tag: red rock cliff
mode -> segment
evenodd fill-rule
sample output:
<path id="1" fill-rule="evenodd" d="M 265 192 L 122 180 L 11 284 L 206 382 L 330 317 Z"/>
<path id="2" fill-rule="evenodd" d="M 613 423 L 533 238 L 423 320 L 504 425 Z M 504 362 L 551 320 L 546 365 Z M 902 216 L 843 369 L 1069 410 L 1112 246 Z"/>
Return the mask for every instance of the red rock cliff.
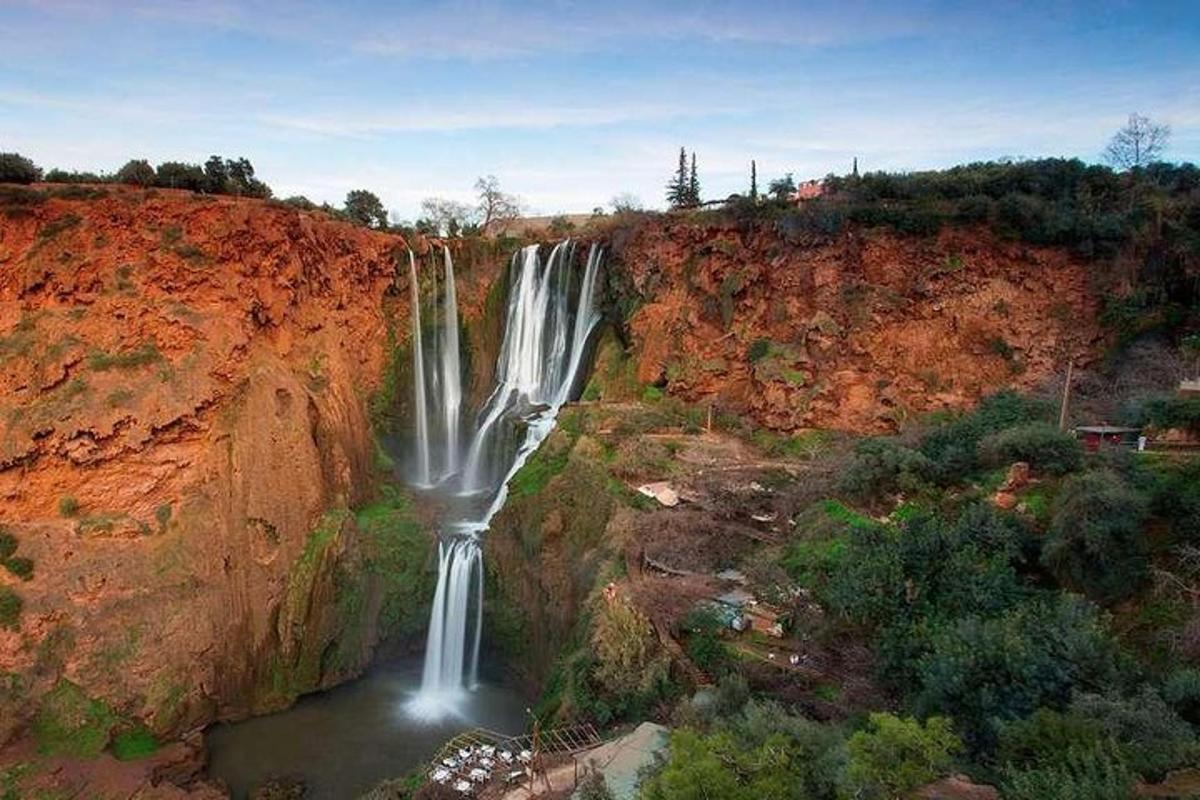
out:
<path id="1" fill-rule="evenodd" d="M 614 247 L 638 302 L 628 322 L 640 382 L 665 382 L 670 393 L 748 415 L 780 432 L 820 426 L 868 432 L 891 430 L 910 414 L 973 404 L 982 395 L 1004 387 L 1031 388 L 1065 367 L 1066 356 L 1087 357 L 1099 340 L 1098 304 L 1089 287 L 1087 266 L 1059 250 L 1001 241 L 985 230 L 947 229 L 935 237 L 905 237 L 886 230 L 853 228 L 817 243 L 791 243 L 771 228 L 662 220 L 638 227 Z"/>

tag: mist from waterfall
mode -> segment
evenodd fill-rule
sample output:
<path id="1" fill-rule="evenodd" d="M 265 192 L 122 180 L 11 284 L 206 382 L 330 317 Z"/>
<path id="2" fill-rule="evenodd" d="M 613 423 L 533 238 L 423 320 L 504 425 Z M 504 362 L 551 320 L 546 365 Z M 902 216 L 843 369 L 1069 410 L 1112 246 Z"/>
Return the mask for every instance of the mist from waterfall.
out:
<path id="1" fill-rule="evenodd" d="M 459 513 L 447 521 L 439 547 L 439 573 L 431 613 L 421 691 L 408 707 L 415 716 L 431 719 L 451 713 L 467 691 L 476 685 L 482 627 L 483 583 L 482 551 L 479 539 L 506 500 L 508 482 L 553 429 L 560 408 L 577 390 L 588 341 L 601 318 L 595 306 L 596 282 L 604 251 L 592 244 L 580 275 L 573 242 L 565 241 L 554 246 L 544 261 L 539 246 L 531 245 L 514 254 L 509 270 L 509 289 L 504 331 L 495 369 L 496 386 L 477 413 L 475 426 L 463 453 L 457 425 L 461 422 L 461 365 L 453 265 L 448 249 L 444 254 L 443 314 L 438 353 L 440 372 L 435 388 L 445 440 L 444 473 L 439 488 L 461 501 Z M 429 419 L 415 422 L 417 430 L 429 430 Z"/>

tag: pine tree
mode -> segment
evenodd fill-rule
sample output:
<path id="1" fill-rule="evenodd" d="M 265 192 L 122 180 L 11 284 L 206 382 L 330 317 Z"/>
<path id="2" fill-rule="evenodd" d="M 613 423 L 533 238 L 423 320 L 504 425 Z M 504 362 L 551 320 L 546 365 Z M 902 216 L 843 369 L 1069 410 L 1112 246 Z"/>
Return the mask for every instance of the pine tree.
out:
<path id="1" fill-rule="evenodd" d="M 687 200 L 690 207 L 696 207 L 701 204 L 700 185 L 698 178 L 696 159 L 694 150 L 691 155 L 691 159 L 690 176 L 688 182 Z"/>
<path id="2" fill-rule="evenodd" d="M 752 201 L 757 201 L 758 197 L 758 192 L 756 170 L 756 164 L 755 160 L 752 160 L 751 165 L 751 177 L 750 192 L 749 196 Z"/>
<path id="3" fill-rule="evenodd" d="M 690 188 L 687 167 L 687 159 L 685 149 L 681 147 L 679 157 L 679 163 L 675 177 L 667 184 L 667 200 L 672 208 L 683 208 L 689 205 L 689 198 Z"/>

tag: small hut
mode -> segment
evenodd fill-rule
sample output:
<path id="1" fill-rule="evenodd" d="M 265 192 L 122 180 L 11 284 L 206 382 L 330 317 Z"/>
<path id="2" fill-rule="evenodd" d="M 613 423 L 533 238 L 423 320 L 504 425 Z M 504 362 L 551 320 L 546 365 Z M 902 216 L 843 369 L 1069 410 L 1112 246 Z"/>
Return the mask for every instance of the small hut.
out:
<path id="1" fill-rule="evenodd" d="M 1141 428 L 1104 425 L 1094 425 L 1090 426 L 1079 426 L 1074 429 L 1075 436 L 1082 440 L 1086 449 L 1090 451 L 1096 451 L 1103 445 L 1115 446 L 1136 447 L 1141 432 Z"/>

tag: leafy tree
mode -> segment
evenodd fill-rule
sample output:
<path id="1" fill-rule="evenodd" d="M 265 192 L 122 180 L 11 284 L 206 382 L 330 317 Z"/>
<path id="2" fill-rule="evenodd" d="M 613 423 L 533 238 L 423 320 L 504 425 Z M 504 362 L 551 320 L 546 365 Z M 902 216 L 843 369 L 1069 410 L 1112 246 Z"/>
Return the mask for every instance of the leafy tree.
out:
<path id="1" fill-rule="evenodd" d="M 358 225 L 375 228 L 385 228 L 387 224 L 387 213 L 380 199 L 369 190 L 351 190 L 347 195 L 344 206 L 344 212 L 348 219 Z"/>
<path id="2" fill-rule="evenodd" d="M 1146 578 L 1148 568 L 1141 528 L 1146 506 L 1144 497 L 1132 489 L 1114 472 L 1107 470 L 1093 470 L 1070 476 L 1063 484 L 1054 502 L 1049 530 L 1044 543 L 1041 560 L 1044 565 L 1095 599 L 1109 602 L 1127 596 L 1138 588 Z"/>
<path id="3" fill-rule="evenodd" d="M 116 176 L 117 181 L 124 184 L 146 187 L 154 185 L 156 176 L 154 168 L 144 159 L 135 159 L 128 162 L 117 171 Z"/>
<path id="4" fill-rule="evenodd" d="M 836 732 L 787 714 L 774 704 L 753 705 L 752 716 L 732 721 L 728 727 L 706 735 L 688 728 L 678 729 L 671 734 L 668 758 L 659 771 L 643 780 L 639 796 L 645 800 L 797 800 L 833 800 L 844 757 Z"/>
<path id="5" fill-rule="evenodd" d="M 1170 136 L 1169 126 L 1154 123 L 1149 118 L 1135 113 L 1131 113 L 1125 126 L 1115 133 L 1104 153 L 1105 159 L 1116 168 L 1136 170 L 1160 160 Z"/>
<path id="6" fill-rule="evenodd" d="M 840 488 L 851 495 L 862 498 L 869 498 L 882 493 L 917 492 L 931 479 L 935 471 L 934 464 L 921 452 L 905 446 L 893 439 L 883 438 L 867 438 L 856 444 L 854 457 L 840 479 Z"/>
<path id="7" fill-rule="evenodd" d="M 41 180 L 42 172 L 31 160 L 16 153 L 0 153 L 0 183 L 13 183 L 26 185 Z"/>
<path id="8" fill-rule="evenodd" d="M 1024 603 L 997 617 L 968 616 L 935 630 L 929 638 L 929 651 L 920 658 L 916 673 L 917 690 L 913 699 L 917 713 L 949 714 L 956 720 L 970 748 L 977 753 L 988 750 L 995 741 L 998 723 L 1029 715 L 1040 706 L 1063 707 L 1076 688 L 1112 686 L 1118 675 L 1116 649 L 1092 606 L 1075 596 L 1063 595 L 1052 600 L 1044 599 Z"/>
<path id="9" fill-rule="evenodd" d="M 507 228 L 508 224 L 518 219 L 521 215 L 521 204 L 518 197 L 503 192 L 496 177 L 491 175 L 477 179 L 475 186 L 479 199 L 477 213 L 481 229 L 486 230 L 495 227 L 502 230 Z"/>
<path id="10" fill-rule="evenodd" d="M 924 724 L 911 718 L 902 719 L 886 713 L 871 713 L 867 728 L 854 733 L 847 742 L 849 758 L 846 776 L 848 795 L 855 798 L 879 798 L 883 800 L 905 796 L 914 789 L 938 778 L 949 770 L 953 757 L 963 746 L 954 732 L 951 720 L 944 717 L 930 717 Z"/>
<path id="11" fill-rule="evenodd" d="M 45 173 L 43 180 L 48 183 L 76 184 L 81 183 L 102 183 L 106 181 L 105 177 L 92 172 L 82 171 L 84 172 L 69 171 L 58 168 L 54 168 Z"/>
<path id="12" fill-rule="evenodd" d="M 1029 463 L 1034 469 L 1051 474 L 1063 474 L 1078 469 L 1082 461 L 1082 449 L 1076 438 L 1048 423 L 1035 421 L 1006 429 L 990 435 L 981 440 L 978 451 L 980 459 L 986 465 L 996 467 L 1022 461 Z"/>
<path id="13" fill-rule="evenodd" d="M 769 184 L 768 193 L 775 199 L 781 201 L 787 201 L 796 191 L 796 186 L 792 173 L 787 173 L 784 177 L 773 181 Z"/>
<path id="14" fill-rule="evenodd" d="M 228 192 L 229 173 L 224 159 L 217 155 L 211 155 L 204 165 L 205 181 L 205 189 L 212 193 L 224 193 Z"/>
<path id="15" fill-rule="evenodd" d="M 679 162 L 674 178 L 667 184 L 667 200 L 671 208 L 678 209 L 685 208 L 691 204 L 691 196 L 686 151 L 681 146 L 679 156 Z"/>
<path id="16" fill-rule="evenodd" d="M 179 162 L 165 162 L 157 166 L 156 172 L 155 183 L 158 187 L 185 189 L 196 191 L 202 191 L 206 185 L 206 178 L 202 167 L 198 165 Z"/>

